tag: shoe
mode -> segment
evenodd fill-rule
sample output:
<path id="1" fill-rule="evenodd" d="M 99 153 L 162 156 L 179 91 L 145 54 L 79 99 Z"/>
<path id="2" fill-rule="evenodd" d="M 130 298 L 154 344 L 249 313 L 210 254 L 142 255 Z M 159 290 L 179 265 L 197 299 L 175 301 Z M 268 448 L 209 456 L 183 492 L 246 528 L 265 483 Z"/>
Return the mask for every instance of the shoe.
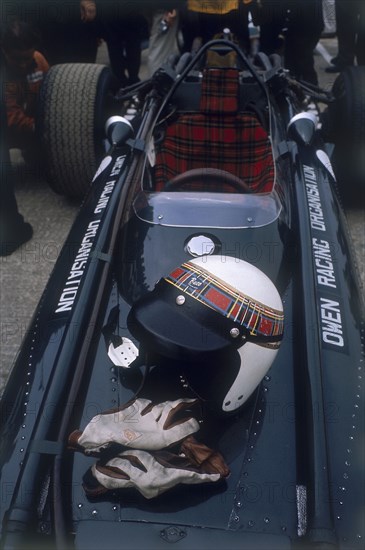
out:
<path id="1" fill-rule="evenodd" d="M 340 58 L 338 55 L 330 59 L 331 64 L 336 65 L 337 65 L 340 60 Z"/>
<path id="2" fill-rule="evenodd" d="M 325 68 L 325 72 L 328 73 L 338 73 L 344 70 L 345 66 L 333 65 L 334 66 L 327 67 Z"/>
<path id="3" fill-rule="evenodd" d="M 22 244 L 24 244 L 32 238 L 33 234 L 33 229 L 31 225 L 27 222 L 22 222 L 22 225 L 18 227 L 12 236 L 10 236 L 8 240 L 4 240 L 0 244 L 0 256 L 2 257 L 11 255 L 14 251 L 18 249 Z"/>

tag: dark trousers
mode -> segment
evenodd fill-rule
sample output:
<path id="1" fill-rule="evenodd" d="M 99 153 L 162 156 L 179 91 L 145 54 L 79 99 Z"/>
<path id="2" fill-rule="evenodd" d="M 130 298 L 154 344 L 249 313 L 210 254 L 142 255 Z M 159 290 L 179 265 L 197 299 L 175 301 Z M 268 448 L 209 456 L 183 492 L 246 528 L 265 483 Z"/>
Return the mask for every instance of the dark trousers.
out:
<path id="1" fill-rule="evenodd" d="M 62 63 L 95 63 L 98 43 L 97 41 L 99 34 L 96 24 L 90 23 L 85 24 L 75 18 L 74 20 L 60 21 L 51 20 L 47 21 L 42 21 L 39 25 L 42 37 L 42 49 L 48 61 L 51 65 Z"/>
<path id="2" fill-rule="evenodd" d="M 254 24 L 260 26 L 260 51 L 268 55 L 279 52 L 283 47 L 282 40 L 283 30 L 287 25 L 287 1 L 281 0 L 277 0 L 274 2 L 265 2 L 259 5 L 255 3 L 253 5 L 253 20 Z"/>
<path id="3" fill-rule="evenodd" d="M 321 0 L 306 0 L 306 2 L 291 0 L 288 4 L 289 8 L 287 29 L 285 37 L 285 50 L 284 54 L 285 62 L 285 67 L 297 78 L 314 84 L 318 84 L 318 78 L 314 66 L 314 49 L 320 38 L 324 25 Z"/>
<path id="4" fill-rule="evenodd" d="M 105 40 L 107 45 L 111 68 L 115 76 L 119 81 L 122 86 L 136 83 L 139 79 L 139 73 L 141 62 L 141 48 L 142 40 L 148 35 L 147 28 L 147 22 L 143 15 L 135 14 L 130 14 L 115 19 L 107 18 L 102 22 L 102 35 Z"/>
<path id="5" fill-rule="evenodd" d="M 7 121 L 5 104 L 0 96 L 0 247 L 6 246 L 7 243 L 16 240 L 18 231 L 24 223 L 23 218 L 19 213 L 14 191 L 14 177 L 11 165 L 6 133 L 7 129 Z"/>
<path id="6" fill-rule="evenodd" d="M 337 65 L 344 66 L 353 65 L 356 58 L 358 64 L 364 65 L 365 55 L 364 48 L 365 20 L 364 22 L 365 12 L 364 0 L 336 0 L 336 20 L 338 44 L 338 48 Z"/>
<path id="7" fill-rule="evenodd" d="M 283 54 L 285 67 L 297 78 L 315 84 L 319 83 L 314 66 L 313 50 L 319 40 L 324 26 L 321 0 L 274 0 L 270 2 L 265 2 L 260 6 L 254 7 L 254 22 L 260 26 L 260 50 L 269 55 L 276 52 Z"/>

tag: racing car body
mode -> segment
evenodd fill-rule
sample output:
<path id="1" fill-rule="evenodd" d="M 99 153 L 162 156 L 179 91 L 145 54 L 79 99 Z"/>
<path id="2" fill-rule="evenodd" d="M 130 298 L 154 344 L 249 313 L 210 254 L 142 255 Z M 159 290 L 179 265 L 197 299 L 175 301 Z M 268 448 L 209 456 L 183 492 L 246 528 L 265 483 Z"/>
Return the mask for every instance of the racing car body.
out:
<path id="1" fill-rule="evenodd" d="M 172 69 L 160 72 L 144 90 L 135 117 L 128 122 L 117 110 L 108 123 L 109 144 L 39 304 L 1 400 L 1 539 L 3 548 L 169 548 L 273 548 L 316 547 L 362 548 L 364 535 L 363 401 L 362 302 L 327 146 L 313 116 L 305 112 L 302 93 L 283 70 L 274 66 L 254 67 L 234 44 L 220 40 L 211 42 L 174 74 Z M 231 473 L 218 483 L 189 486 L 180 484 L 150 500 L 133 489 L 115 488 L 97 495 L 85 492 L 85 477 L 96 457 L 69 449 L 68 436 L 106 411 L 115 410 L 139 396 L 158 402 L 199 396 L 203 404 L 200 433 L 205 444 L 221 453 Z M 228 265 L 249 263 L 274 284 L 283 304 L 284 332 L 272 365 L 251 386 L 243 403 L 219 412 L 210 410 L 207 389 L 213 383 L 215 396 L 231 369 L 221 350 L 214 359 L 214 335 L 208 361 L 202 360 L 202 334 L 183 339 L 187 327 L 171 306 L 167 324 L 157 322 L 168 313 L 158 300 L 149 302 L 158 281 L 170 282 L 183 267 L 194 271 L 194 284 L 200 285 L 196 265 L 204 270 L 212 257 L 220 259 L 220 282 Z M 228 48 L 236 53 L 235 67 L 200 66 L 207 51 L 213 47 L 218 56 Z M 184 304 L 189 292 L 179 285 L 176 304 Z M 193 363 L 191 379 L 186 375 L 186 363 Z"/>

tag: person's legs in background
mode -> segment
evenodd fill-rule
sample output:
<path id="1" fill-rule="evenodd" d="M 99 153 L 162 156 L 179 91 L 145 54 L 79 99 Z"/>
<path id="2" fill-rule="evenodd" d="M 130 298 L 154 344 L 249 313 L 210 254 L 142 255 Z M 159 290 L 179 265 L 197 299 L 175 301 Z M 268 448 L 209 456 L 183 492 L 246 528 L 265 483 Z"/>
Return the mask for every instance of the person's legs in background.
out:
<path id="1" fill-rule="evenodd" d="M 13 253 L 21 245 L 31 239 L 33 233 L 31 225 L 23 220 L 23 216 L 19 213 L 14 190 L 14 176 L 11 164 L 6 132 L 7 126 L 6 109 L 2 98 L 0 98 L 0 256 L 7 256 Z"/>
<path id="2" fill-rule="evenodd" d="M 354 63 L 356 52 L 356 41 L 358 26 L 359 11 L 362 9 L 359 5 L 363 5 L 363 0 L 359 2 L 352 0 L 336 0 L 335 4 L 336 12 L 336 31 L 338 43 L 338 53 L 332 60 L 332 66 L 326 68 L 326 72 L 332 73 L 339 72 L 348 66 L 352 66 Z"/>

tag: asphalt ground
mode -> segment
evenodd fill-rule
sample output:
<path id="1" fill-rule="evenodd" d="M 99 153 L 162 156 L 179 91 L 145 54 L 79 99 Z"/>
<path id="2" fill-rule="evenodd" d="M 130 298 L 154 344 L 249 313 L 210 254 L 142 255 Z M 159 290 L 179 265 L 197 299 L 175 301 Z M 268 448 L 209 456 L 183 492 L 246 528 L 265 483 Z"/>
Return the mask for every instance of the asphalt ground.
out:
<path id="1" fill-rule="evenodd" d="M 32 224 L 34 231 L 33 238 L 10 256 L 0 259 L 0 394 L 22 341 L 55 262 L 79 209 L 79 204 L 56 194 L 50 189 L 41 174 L 25 165 L 18 151 L 14 150 L 11 152 L 16 178 L 16 195 L 20 212 Z M 364 260 L 365 256 L 365 214 L 363 204 L 346 211 L 360 275 L 360 282 L 364 296 L 365 280 Z M 330 58 L 336 54 L 337 42 L 334 37 L 321 40 L 315 59 L 321 86 L 330 90 L 337 75 L 326 73 L 324 69 L 329 66 Z M 105 45 L 100 45 L 97 62 L 108 63 Z M 144 51 L 140 77 L 146 77 L 146 51 Z"/>

